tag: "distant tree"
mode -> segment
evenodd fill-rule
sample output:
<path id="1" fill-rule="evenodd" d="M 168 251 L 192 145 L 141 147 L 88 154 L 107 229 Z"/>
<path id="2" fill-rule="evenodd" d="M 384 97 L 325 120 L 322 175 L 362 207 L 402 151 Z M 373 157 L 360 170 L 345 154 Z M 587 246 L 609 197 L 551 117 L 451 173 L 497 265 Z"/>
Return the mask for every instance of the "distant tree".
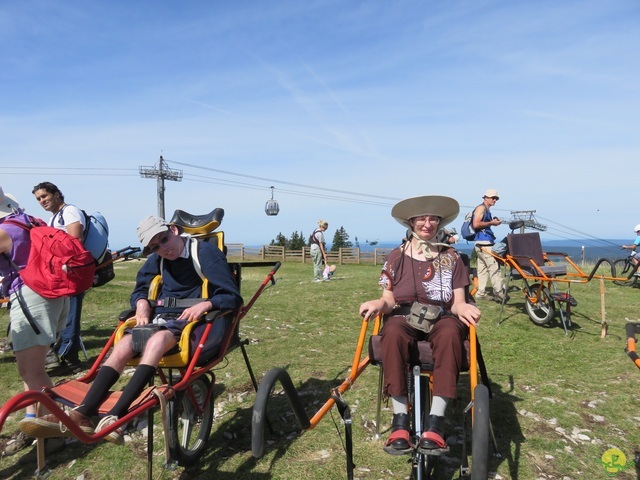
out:
<path id="1" fill-rule="evenodd" d="M 355 248 L 360 248 L 360 244 L 359 243 L 357 235 L 354 239 L 355 243 Z"/>
<path id="2" fill-rule="evenodd" d="M 353 246 L 352 242 L 349 241 L 349 236 L 342 225 L 335 233 L 333 239 L 330 251 L 339 251 L 340 248 L 349 248 Z"/>
<path id="3" fill-rule="evenodd" d="M 286 248 L 292 250 L 300 250 L 306 246 L 306 240 L 304 235 L 301 230 L 301 232 L 294 231 L 289 239 L 286 244 Z"/>
<path id="4" fill-rule="evenodd" d="M 296 250 L 300 250 L 306 245 L 306 241 L 305 236 L 302 231 L 300 232 L 294 231 L 288 240 L 282 233 L 278 234 L 274 240 L 271 240 L 270 245 L 275 246 L 281 246 L 287 249 Z"/>
<path id="5" fill-rule="evenodd" d="M 281 233 L 279 233 L 274 240 L 271 240 L 270 245 L 275 246 L 279 246 L 286 247 L 287 240 L 285 236 Z"/>

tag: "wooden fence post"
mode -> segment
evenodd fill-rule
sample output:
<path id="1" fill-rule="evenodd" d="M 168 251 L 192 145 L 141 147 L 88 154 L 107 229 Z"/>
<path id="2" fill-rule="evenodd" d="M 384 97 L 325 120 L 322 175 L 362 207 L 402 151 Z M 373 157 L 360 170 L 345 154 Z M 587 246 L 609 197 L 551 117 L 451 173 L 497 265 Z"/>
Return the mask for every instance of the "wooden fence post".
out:
<path id="1" fill-rule="evenodd" d="M 601 334 L 601 338 L 605 338 L 607 333 L 606 309 L 605 308 L 605 294 L 604 279 L 602 276 L 600 279 L 601 309 L 601 323 L 602 327 Z"/>

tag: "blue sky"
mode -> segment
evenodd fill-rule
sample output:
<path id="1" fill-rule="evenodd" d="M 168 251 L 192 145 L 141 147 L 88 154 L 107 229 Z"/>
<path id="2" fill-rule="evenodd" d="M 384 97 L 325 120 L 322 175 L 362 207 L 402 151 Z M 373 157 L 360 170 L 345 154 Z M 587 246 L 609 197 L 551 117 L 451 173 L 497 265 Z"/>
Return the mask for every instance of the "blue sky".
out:
<path id="1" fill-rule="evenodd" d="M 457 198 L 463 209 L 454 226 L 459 229 L 465 212 L 477 204 L 486 188 L 496 188 L 502 196 L 493 213 L 508 219 L 512 210 L 536 210 L 536 218 L 549 227 L 543 239 L 634 239 L 633 227 L 640 222 L 634 186 L 640 151 L 640 4 L 637 0 L 499 1 L 293 1 L 68 1 L 4 0 L 0 5 L 0 186 L 17 196 L 30 213 L 47 216 L 30 194 L 33 186 L 44 179 L 58 184 L 71 204 L 102 212 L 110 223 L 112 248 L 136 244 L 135 229 L 140 218 L 157 213 L 156 181 L 139 177 L 138 167 L 155 165 L 161 154 L 171 168 L 183 170 L 183 182 L 166 182 L 165 204 L 168 218 L 177 207 L 200 215 L 220 206 L 226 212 L 222 227 L 229 243 L 266 244 L 279 233 L 311 232 L 319 218 L 329 221 L 329 238 L 342 225 L 353 240 L 399 240 L 405 230 L 390 217 L 390 209 L 400 198 L 439 193 Z M 270 218 L 263 212 L 273 184 L 281 212 Z M 507 227 L 497 227 L 498 235 L 507 234 Z"/>

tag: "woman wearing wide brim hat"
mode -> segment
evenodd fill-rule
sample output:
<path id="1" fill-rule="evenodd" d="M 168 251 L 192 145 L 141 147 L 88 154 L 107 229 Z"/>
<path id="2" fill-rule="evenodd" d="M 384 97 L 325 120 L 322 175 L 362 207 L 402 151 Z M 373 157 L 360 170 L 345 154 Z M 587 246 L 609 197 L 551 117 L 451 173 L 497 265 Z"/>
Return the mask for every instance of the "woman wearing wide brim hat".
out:
<path id="1" fill-rule="evenodd" d="M 45 358 L 50 345 L 55 342 L 59 331 L 64 326 L 69 308 L 69 299 L 65 297 L 50 299 L 42 297 L 25 285 L 15 268 L 21 269 L 26 266 L 31 244 L 28 226 L 31 222 L 28 216 L 22 211 L 16 198 L 0 189 L 0 274 L 3 278 L 2 285 L 3 295 L 10 297 L 10 333 L 12 346 L 20 375 L 23 381 L 25 390 L 37 390 L 54 385 L 45 370 Z M 47 439 L 45 443 L 45 453 L 52 453 L 64 447 L 65 441 L 62 437 Z M 4 453 L 12 454 L 31 443 L 21 433 L 11 447 L 7 446 Z M 26 406 L 27 416 L 35 416 L 35 405 Z M 26 318 L 25 309 L 29 312 L 32 318 Z M 10 261 L 2 254 L 9 255 Z"/>
<path id="2" fill-rule="evenodd" d="M 464 341 L 468 335 L 468 325 L 476 325 L 480 318 L 480 312 L 476 306 L 466 302 L 466 288 L 469 284 L 468 270 L 458 252 L 446 244 L 436 242 L 435 237 L 439 229 L 455 220 L 459 213 L 459 204 L 455 199 L 445 196 L 431 195 L 405 199 L 394 206 L 391 215 L 402 225 L 409 228 L 408 240 L 388 254 L 379 282 L 383 289 L 381 297 L 361 304 L 359 312 L 367 320 L 381 314 L 385 315 L 381 341 L 384 378 L 383 394 L 392 399 L 393 410 L 392 431 L 384 447 L 385 452 L 395 455 L 410 453 L 414 447 L 411 443 L 409 416 L 407 410 L 407 388 L 406 377 L 411 365 L 410 360 L 417 341 L 427 339 L 432 345 L 435 360 L 433 394 L 428 426 L 419 441 L 418 450 L 431 455 L 439 449 L 446 448 L 444 437 L 444 416 L 448 401 L 457 397 L 456 385 L 465 353 Z M 434 313 L 428 333 L 413 327 L 409 322 L 411 308 L 417 302 Z"/>

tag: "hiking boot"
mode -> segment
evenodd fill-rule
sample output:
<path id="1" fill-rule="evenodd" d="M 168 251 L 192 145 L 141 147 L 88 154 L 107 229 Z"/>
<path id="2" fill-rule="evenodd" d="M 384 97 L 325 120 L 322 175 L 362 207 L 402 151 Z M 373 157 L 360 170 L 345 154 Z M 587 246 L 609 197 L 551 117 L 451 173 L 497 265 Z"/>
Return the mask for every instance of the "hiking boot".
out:
<path id="1" fill-rule="evenodd" d="M 124 435 L 123 428 L 121 427 L 114 430 L 108 434 L 104 439 L 108 441 L 117 445 L 124 445 Z M 114 415 L 108 415 L 101 420 L 96 427 L 95 432 L 97 433 L 110 427 L 120 419 Z"/>
<path id="2" fill-rule="evenodd" d="M 23 431 L 19 431 L 17 435 L 14 439 L 9 440 L 5 446 L 5 448 L 2 453 L 2 456 L 10 456 L 25 448 L 33 443 L 33 438 L 28 437 Z"/>
<path id="3" fill-rule="evenodd" d="M 20 429 L 27 435 L 37 438 L 66 437 L 71 437 L 75 435 L 53 414 L 48 414 L 41 417 L 32 417 L 21 420 L 19 424 Z M 94 429 L 91 420 L 78 412 L 71 410 L 67 414 L 73 422 L 79 426 L 84 432 L 90 435 L 94 433 Z"/>
<path id="4" fill-rule="evenodd" d="M 66 444 L 65 438 L 61 437 L 56 437 L 54 438 L 48 438 L 44 439 L 45 445 L 45 456 L 51 455 L 59 452 L 65 448 Z M 21 465 L 29 464 L 37 462 L 37 443 L 29 452 L 19 459 L 18 463 Z"/>
<path id="5" fill-rule="evenodd" d="M 428 430 L 422 434 L 418 446 L 418 448 L 422 453 L 431 454 L 435 451 L 448 448 L 444 438 L 444 425 L 445 417 L 443 416 L 429 415 L 428 420 Z"/>
<path id="6" fill-rule="evenodd" d="M 401 455 L 409 453 L 412 451 L 413 447 L 410 440 L 410 422 L 409 415 L 406 413 L 393 414 L 392 427 L 392 431 L 383 449 L 387 453 L 394 455 Z"/>
<path id="7" fill-rule="evenodd" d="M 488 294 L 487 296 L 486 292 L 482 292 L 478 291 L 474 296 L 475 299 L 478 300 L 484 300 L 488 298 Z"/>

